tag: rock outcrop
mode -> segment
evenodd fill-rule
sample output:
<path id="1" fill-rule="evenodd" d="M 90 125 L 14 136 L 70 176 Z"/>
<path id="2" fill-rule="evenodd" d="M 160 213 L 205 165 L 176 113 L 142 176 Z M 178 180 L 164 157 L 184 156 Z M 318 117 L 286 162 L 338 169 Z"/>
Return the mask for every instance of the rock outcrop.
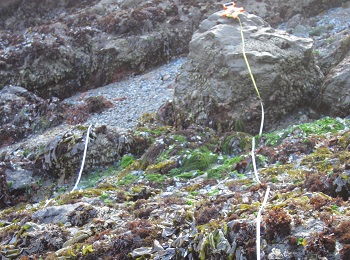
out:
<path id="1" fill-rule="evenodd" d="M 193 123 L 211 127 L 220 131 L 237 130 L 245 130 L 251 132 L 256 132 L 260 123 L 261 112 L 260 105 L 244 60 L 242 50 L 242 42 L 240 34 L 240 26 L 237 20 L 228 19 L 221 17 L 221 12 L 217 12 L 201 23 L 198 30 L 194 35 L 190 43 L 190 51 L 187 62 L 177 79 L 174 94 L 175 124 L 182 127 L 186 127 Z M 240 15 L 243 26 L 246 53 L 265 107 L 266 125 L 271 125 L 275 121 L 296 109 L 310 104 L 318 92 L 323 78 L 323 74 L 315 63 L 312 51 L 313 43 L 311 39 L 297 37 L 272 28 L 260 18 L 254 15 L 244 13 Z"/>
<path id="2" fill-rule="evenodd" d="M 57 98 L 45 100 L 37 96 L 24 88 L 16 86 L 8 85 L 0 90 L 0 116 L 1 120 L 0 125 L 0 147 L 2 146 L 9 145 L 26 137 L 30 134 L 41 132 L 46 129 L 57 125 L 63 122 L 62 110 L 63 110 L 59 103 Z"/>
<path id="3" fill-rule="evenodd" d="M 320 101 L 318 109 L 325 114 L 333 116 L 337 116 L 342 117 L 350 116 L 350 90 L 349 92 L 350 84 L 350 55 L 346 58 L 339 64 L 336 67 L 332 68 L 327 77 L 321 88 L 320 98 L 319 96 Z"/>
<path id="4" fill-rule="evenodd" d="M 1 164 L 0 165 L 0 202 L 0 209 L 5 207 L 9 205 L 8 203 L 9 198 L 8 187 L 7 177 L 5 173 L 5 165 Z"/>
<path id="5" fill-rule="evenodd" d="M 60 178 L 69 179 L 74 178 L 80 167 L 83 155 L 86 139 L 86 135 L 88 128 L 84 126 L 79 125 L 56 137 L 49 141 L 36 160 L 36 174 L 46 174 Z M 90 170 L 109 166 L 120 160 L 123 155 L 130 153 L 136 156 L 140 156 L 150 144 L 149 141 L 141 136 L 136 136 L 129 132 L 123 133 L 119 133 L 115 128 L 110 128 L 102 126 L 95 129 L 93 128 L 89 134 L 90 143 L 88 151 L 86 155 L 86 161 L 85 168 Z"/>
<path id="6" fill-rule="evenodd" d="M 41 97 L 46 98 L 54 96 L 61 98 L 70 96 L 74 93 L 101 86 L 121 79 L 126 76 L 142 72 L 153 66 L 164 63 L 173 57 L 186 53 L 193 32 L 204 17 L 215 10 L 219 10 L 222 6 L 198 1 L 173 1 L 165 2 L 155 1 L 151 2 L 137 1 L 74 1 L 68 0 L 51 2 L 47 1 L 30 0 L 21 3 L 8 1 L 0 6 L 0 11 L 2 19 L 0 23 L 0 89 L 4 86 L 10 84 L 22 86 Z"/>

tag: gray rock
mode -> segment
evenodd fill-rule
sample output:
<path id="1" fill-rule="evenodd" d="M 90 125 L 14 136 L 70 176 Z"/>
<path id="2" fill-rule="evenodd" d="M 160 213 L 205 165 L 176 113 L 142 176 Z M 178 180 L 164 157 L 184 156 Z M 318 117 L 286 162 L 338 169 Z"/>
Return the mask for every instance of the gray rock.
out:
<path id="1" fill-rule="evenodd" d="M 350 94 L 349 90 L 350 82 L 350 54 L 342 62 L 331 70 L 322 86 L 321 91 L 319 107 L 319 110 L 327 115 L 345 117 L 350 114 Z"/>
<path id="2" fill-rule="evenodd" d="M 262 0 L 258 1 L 252 0 L 245 0 L 243 5 L 246 11 L 257 15 L 261 17 L 268 22 L 274 26 L 282 22 L 286 21 L 296 14 L 300 14 L 305 17 L 309 17 L 314 16 L 330 8 L 338 7 L 347 2 L 347 0 L 322 1 L 316 0 L 293 0 L 289 1 L 281 0 Z"/>
<path id="3" fill-rule="evenodd" d="M 259 126 L 261 114 L 260 103 L 250 78 L 242 53 L 242 43 L 238 20 L 221 18 L 221 11 L 212 15 L 200 25 L 200 29 L 194 34 L 190 46 L 190 51 L 187 62 L 177 79 L 174 95 L 175 119 L 175 124 L 186 127 L 193 123 L 211 127 L 223 131 L 235 129 L 256 132 Z M 270 125 L 284 115 L 311 102 L 318 91 L 318 87 L 323 78 L 323 74 L 315 63 L 312 51 L 313 43 L 311 39 L 297 37 L 272 28 L 260 18 L 254 15 L 244 13 L 240 15 L 243 25 L 246 54 L 265 107 L 267 125 Z"/>
<path id="4" fill-rule="evenodd" d="M 28 188 L 36 182 L 39 178 L 40 177 L 34 177 L 32 171 L 30 171 L 22 169 L 13 170 L 9 169 L 6 169 L 6 173 L 8 182 L 10 183 L 9 185 L 11 190 L 23 189 L 27 189 Z"/>
<path id="5" fill-rule="evenodd" d="M 80 2 L 67 0 L 43 3 L 37 0 L 33 0 L 30 4 L 17 3 L 13 4 L 0 4 L 1 21 L 0 25 L 2 41 L 0 43 L 0 89 L 4 86 L 10 84 L 18 84 L 46 99 L 52 96 L 63 98 L 68 97 L 77 92 L 81 92 L 95 87 L 99 87 L 137 73 L 143 72 L 149 68 L 168 62 L 171 58 L 188 52 L 188 43 L 193 32 L 201 21 L 210 13 L 219 10 L 221 6 L 203 2 L 201 8 L 191 2 L 175 1 L 158 2 L 150 3 L 146 1 L 108 1 L 103 2 L 96 0 Z"/>
<path id="6" fill-rule="evenodd" d="M 78 204 L 71 204 L 59 206 L 53 206 L 44 208 L 33 213 L 32 218 L 37 223 L 42 223 L 49 224 L 47 223 L 57 224 L 61 223 L 63 224 L 69 221 L 69 213 L 74 212 L 76 208 L 80 207 L 80 203 Z"/>

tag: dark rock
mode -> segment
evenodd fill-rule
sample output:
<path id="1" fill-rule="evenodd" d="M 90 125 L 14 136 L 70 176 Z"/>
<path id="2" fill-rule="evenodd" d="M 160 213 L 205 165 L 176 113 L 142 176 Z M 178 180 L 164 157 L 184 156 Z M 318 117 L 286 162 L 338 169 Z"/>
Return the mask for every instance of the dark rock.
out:
<path id="1" fill-rule="evenodd" d="M 324 39 L 319 40 L 317 46 L 316 45 L 317 51 L 317 60 L 320 67 L 325 74 L 329 74 L 332 68 L 333 68 L 343 61 L 349 55 L 350 49 L 350 35 L 349 37 L 350 30 L 335 34 L 331 37 L 328 37 Z"/>
<path id="2" fill-rule="evenodd" d="M 328 75 L 322 86 L 321 91 L 320 99 L 319 110 L 325 114 L 333 116 L 347 117 L 350 113 L 350 94 L 349 90 L 350 82 L 350 55 L 338 65 L 331 70 Z"/>
<path id="3" fill-rule="evenodd" d="M 61 223 L 63 224 L 67 223 L 70 219 L 70 217 L 78 207 L 80 207 L 83 205 L 80 203 L 76 204 L 71 204 L 59 206 L 50 206 L 37 211 L 32 215 L 32 221 L 33 219 L 36 223 L 45 224 L 57 224 Z"/>
<path id="4" fill-rule="evenodd" d="M 9 85 L 0 90 L 0 116 L 1 120 L 0 125 L 0 146 L 11 144 L 24 138 L 33 133 L 41 133 L 46 129 L 57 125 L 62 122 L 62 114 L 60 114 L 61 110 L 57 99 L 53 98 L 50 100 L 44 100 L 32 93 L 21 87 Z"/>
<path id="5" fill-rule="evenodd" d="M 72 178 L 74 179 L 76 174 L 79 170 L 81 165 L 85 144 L 87 127 L 79 125 L 48 142 L 42 154 L 37 158 L 36 162 L 35 173 L 41 175 L 46 174 L 57 177 L 63 177 L 67 179 Z M 89 143 L 87 151 L 86 160 L 84 169 L 93 169 L 110 166 L 120 160 L 123 155 L 129 153 L 139 157 L 150 144 L 148 139 L 139 136 L 135 136 L 130 133 L 120 133 L 116 129 L 105 127 L 96 129 L 92 128 L 89 137 Z"/>
<path id="6" fill-rule="evenodd" d="M 174 103 L 176 119 L 175 125 L 186 127 L 193 123 L 211 127 L 220 131 L 237 130 L 245 129 L 249 132 L 256 133 L 259 127 L 261 114 L 260 103 L 251 80 L 243 56 L 239 22 L 235 20 L 221 18 L 221 11 L 212 15 L 201 23 L 199 29 L 194 35 L 190 44 L 190 51 L 187 62 L 177 80 L 174 93 Z M 240 16 L 243 24 L 247 57 L 264 104 L 265 110 L 266 125 L 272 125 L 272 123 L 288 113 L 303 106 L 308 106 L 317 94 L 323 75 L 315 63 L 312 51 L 312 40 L 293 36 L 281 31 L 272 29 L 261 18 L 243 12 Z"/>
<path id="7" fill-rule="evenodd" d="M 5 173 L 5 166 L 1 164 L 0 165 L 0 202 L 0 209 L 3 208 L 7 206 L 9 206 L 9 195 L 8 188 L 7 177 Z"/>
<path id="8" fill-rule="evenodd" d="M 127 76 L 142 72 L 151 67 L 165 63 L 172 58 L 188 52 L 188 43 L 193 32 L 197 27 L 200 21 L 210 12 L 221 9 L 221 6 L 197 1 L 188 2 L 178 1 L 161 2 L 157 1 L 149 2 L 108 2 L 102 3 L 96 0 L 78 2 L 67 0 L 52 3 L 35 0 L 30 0 L 25 3 L 11 4 L 3 4 L 0 9 L 4 14 L 0 23 L 0 54 L 1 58 L 0 89 L 4 86 L 10 84 L 20 85 L 42 97 L 47 98 L 54 96 L 65 98 L 77 92 L 82 92 L 88 89 L 102 86 L 121 79 Z"/>
<path id="9" fill-rule="evenodd" d="M 70 223 L 75 226 L 82 226 L 89 222 L 93 218 L 97 216 L 97 210 L 92 206 L 88 204 L 81 204 L 68 214 L 68 218 Z"/>

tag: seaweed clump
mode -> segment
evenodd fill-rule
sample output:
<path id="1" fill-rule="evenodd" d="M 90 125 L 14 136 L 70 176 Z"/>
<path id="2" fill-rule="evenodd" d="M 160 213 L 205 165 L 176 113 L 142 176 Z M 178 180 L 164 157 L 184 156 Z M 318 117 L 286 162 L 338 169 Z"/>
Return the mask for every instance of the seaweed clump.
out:
<path id="1" fill-rule="evenodd" d="M 343 243 L 343 247 L 340 251 L 341 259 L 350 259 L 350 221 L 346 221 L 344 222 L 343 222 L 336 228 L 334 233 L 336 238 L 338 239 L 340 243 Z"/>
<path id="2" fill-rule="evenodd" d="M 292 219 L 286 212 L 283 208 L 276 208 L 278 209 L 270 210 L 267 214 L 267 215 L 265 219 L 266 229 L 266 238 L 271 241 L 275 238 L 280 238 L 290 234 L 291 230 L 291 223 Z"/>

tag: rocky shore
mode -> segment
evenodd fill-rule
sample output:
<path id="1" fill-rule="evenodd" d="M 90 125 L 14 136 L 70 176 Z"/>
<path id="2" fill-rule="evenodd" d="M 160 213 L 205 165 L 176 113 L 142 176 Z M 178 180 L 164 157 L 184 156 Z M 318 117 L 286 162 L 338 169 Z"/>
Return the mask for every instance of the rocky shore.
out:
<path id="1" fill-rule="evenodd" d="M 123 1 L 115 0 L 61 1 L 38 4 L 37 0 L 19 1 L 0 2 L 0 55 L 0 257 L 7 259 L 257 259 L 256 239 L 257 219 L 267 188 L 271 189 L 260 222 L 261 259 L 350 259 L 349 229 L 350 223 L 350 167 L 349 30 L 348 18 L 350 7 L 346 1 L 295 1 L 269 0 L 236 2 L 248 11 L 240 15 L 247 44 L 246 51 L 266 107 L 266 125 L 262 135 L 256 135 L 256 126 L 260 121 L 260 107 L 243 62 L 238 21 L 221 18 L 221 4 L 208 1 Z M 257 183 L 252 158 L 252 141 L 255 137 L 255 161 L 261 183 Z M 83 170 L 77 190 L 73 191 L 81 166 Z M 87 138 L 88 142 L 86 156 L 84 151 Z"/>

